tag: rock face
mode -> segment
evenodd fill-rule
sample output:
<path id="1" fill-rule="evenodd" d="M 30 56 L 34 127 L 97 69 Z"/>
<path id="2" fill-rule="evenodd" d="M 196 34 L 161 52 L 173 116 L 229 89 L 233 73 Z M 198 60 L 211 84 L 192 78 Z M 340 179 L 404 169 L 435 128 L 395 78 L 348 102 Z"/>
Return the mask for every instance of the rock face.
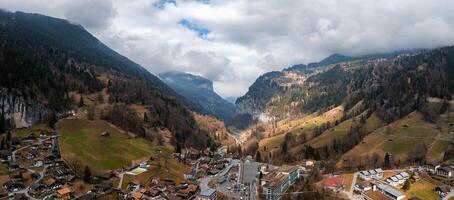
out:
<path id="1" fill-rule="evenodd" d="M 176 72 L 167 72 L 159 75 L 160 78 L 174 90 L 179 94 L 191 102 L 194 106 L 197 111 L 201 113 L 211 115 L 217 117 L 225 122 L 230 122 L 233 118 L 235 114 L 236 110 L 234 105 L 229 102 L 218 95 L 214 90 L 212 81 L 200 76 L 193 75 L 188 73 Z"/>
<path id="2" fill-rule="evenodd" d="M 25 99 L 22 97 L 18 97 L 4 94 L 0 94 L 0 102 L 1 112 L 4 117 L 4 122 L 6 130 L 14 128 L 25 128 L 41 122 L 44 116 L 48 110 L 41 104 L 33 100 L 29 99 Z"/>

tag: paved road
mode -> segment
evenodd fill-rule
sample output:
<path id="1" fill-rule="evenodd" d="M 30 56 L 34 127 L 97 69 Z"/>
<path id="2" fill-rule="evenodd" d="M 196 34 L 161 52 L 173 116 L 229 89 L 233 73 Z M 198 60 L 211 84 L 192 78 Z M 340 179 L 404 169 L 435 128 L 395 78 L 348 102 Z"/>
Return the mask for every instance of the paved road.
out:
<path id="1" fill-rule="evenodd" d="M 354 187 L 356 184 L 357 177 L 359 173 L 360 172 L 355 172 L 353 176 L 353 179 L 351 185 L 349 189 L 346 193 L 349 199 L 354 199 L 353 195 Z"/>
<path id="2" fill-rule="evenodd" d="M 120 180 L 119 183 L 119 184 L 117 188 L 120 189 L 122 188 L 122 184 L 124 177 L 125 172 L 121 172 L 119 175 Z"/>
<path id="3" fill-rule="evenodd" d="M 39 199 L 32 197 L 34 196 L 29 195 L 29 190 L 30 186 L 28 186 L 28 187 L 22 190 L 14 192 L 11 192 L 11 194 L 25 194 L 26 196 L 27 197 L 32 200 L 37 200 Z M 37 183 L 42 180 L 46 171 L 47 171 L 48 166 L 45 165 L 42 171 L 40 172 L 39 173 L 39 177 L 38 179 L 33 182 L 36 183 Z M 20 148 L 13 151 L 12 154 L 12 160 L 14 163 L 16 155 L 16 151 L 17 152 L 24 149 L 28 148 L 32 145 L 27 145 L 25 146 Z M 42 139 L 38 139 L 38 141 L 32 144 L 39 144 L 47 140 L 52 139 L 52 137 L 49 137 L 49 136 Z M 31 169 L 26 169 L 29 171 L 33 173 L 36 173 L 36 171 Z"/>
<path id="4" fill-rule="evenodd" d="M 16 154 L 17 152 L 30 147 L 32 145 L 27 145 L 25 146 L 24 146 L 20 148 L 13 151 L 11 157 L 12 155 L 12 162 L 15 162 L 16 156 Z"/>
<path id="5" fill-rule="evenodd" d="M 217 174 L 213 176 L 209 176 L 199 179 L 199 183 L 201 190 L 206 190 L 210 188 L 208 185 L 208 184 L 211 180 L 215 180 L 227 174 L 233 166 L 238 164 L 239 161 L 237 160 L 230 160 L 230 164 L 223 170 Z"/>

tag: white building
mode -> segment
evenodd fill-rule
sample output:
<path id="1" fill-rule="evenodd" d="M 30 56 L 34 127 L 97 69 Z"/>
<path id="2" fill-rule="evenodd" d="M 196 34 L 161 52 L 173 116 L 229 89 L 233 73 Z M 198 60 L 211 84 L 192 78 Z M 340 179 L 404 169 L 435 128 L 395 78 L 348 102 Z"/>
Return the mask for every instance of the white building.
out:
<path id="1" fill-rule="evenodd" d="M 261 184 L 266 195 L 266 199 L 269 200 L 275 200 L 280 199 L 281 195 L 293 184 L 297 181 L 296 180 L 300 178 L 300 174 L 299 167 L 297 166 L 283 166 L 277 171 L 272 172 L 265 175 L 266 176 L 261 179 Z"/>
<path id="2" fill-rule="evenodd" d="M 408 173 L 406 172 L 402 172 L 398 174 L 388 178 L 386 181 L 389 185 L 394 186 L 396 186 L 402 184 L 410 177 Z"/>
<path id="3" fill-rule="evenodd" d="M 380 168 L 379 168 L 372 170 L 368 170 L 362 171 L 359 173 L 359 177 L 364 180 L 377 179 L 379 179 L 383 177 L 383 170 Z"/>
<path id="4" fill-rule="evenodd" d="M 384 184 L 380 183 L 379 182 L 376 186 L 376 190 L 377 190 L 384 194 L 390 198 L 394 200 L 401 200 L 405 199 L 405 195 L 403 193 L 389 185 Z"/>
<path id="5" fill-rule="evenodd" d="M 445 166 L 437 168 L 436 173 L 437 175 L 445 178 L 449 178 L 453 176 L 454 174 L 454 165 L 449 165 Z"/>
<path id="6" fill-rule="evenodd" d="M 196 198 L 196 200 L 215 200 L 217 199 L 216 190 L 212 189 L 207 189 L 209 190 L 204 190 L 199 193 Z"/>

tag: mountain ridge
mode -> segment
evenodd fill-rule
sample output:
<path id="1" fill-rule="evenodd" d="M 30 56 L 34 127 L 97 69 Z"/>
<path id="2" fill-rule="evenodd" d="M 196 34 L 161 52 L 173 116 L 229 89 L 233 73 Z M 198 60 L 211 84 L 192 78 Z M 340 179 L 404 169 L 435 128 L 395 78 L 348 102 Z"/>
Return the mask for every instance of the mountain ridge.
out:
<path id="1" fill-rule="evenodd" d="M 206 78 L 188 73 L 172 71 L 159 74 L 159 77 L 173 89 L 179 94 L 187 99 L 194 105 L 197 107 L 199 112 L 217 117 L 228 123 L 232 120 L 234 116 L 236 111 L 235 106 L 217 94 L 214 90 L 212 81 Z"/>

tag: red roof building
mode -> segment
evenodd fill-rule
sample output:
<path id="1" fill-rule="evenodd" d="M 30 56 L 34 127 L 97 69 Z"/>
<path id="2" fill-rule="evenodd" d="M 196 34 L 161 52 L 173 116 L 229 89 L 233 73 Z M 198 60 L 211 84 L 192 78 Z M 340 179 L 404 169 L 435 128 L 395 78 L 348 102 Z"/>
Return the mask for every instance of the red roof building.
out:
<path id="1" fill-rule="evenodd" d="M 326 181 L 325 182 L 324 187 L 332 190 L 336 192 L 344 188 L 344 177 L 339 175 L 335 175 L 337 176 L 332 176 L 328 177 Z"/>

